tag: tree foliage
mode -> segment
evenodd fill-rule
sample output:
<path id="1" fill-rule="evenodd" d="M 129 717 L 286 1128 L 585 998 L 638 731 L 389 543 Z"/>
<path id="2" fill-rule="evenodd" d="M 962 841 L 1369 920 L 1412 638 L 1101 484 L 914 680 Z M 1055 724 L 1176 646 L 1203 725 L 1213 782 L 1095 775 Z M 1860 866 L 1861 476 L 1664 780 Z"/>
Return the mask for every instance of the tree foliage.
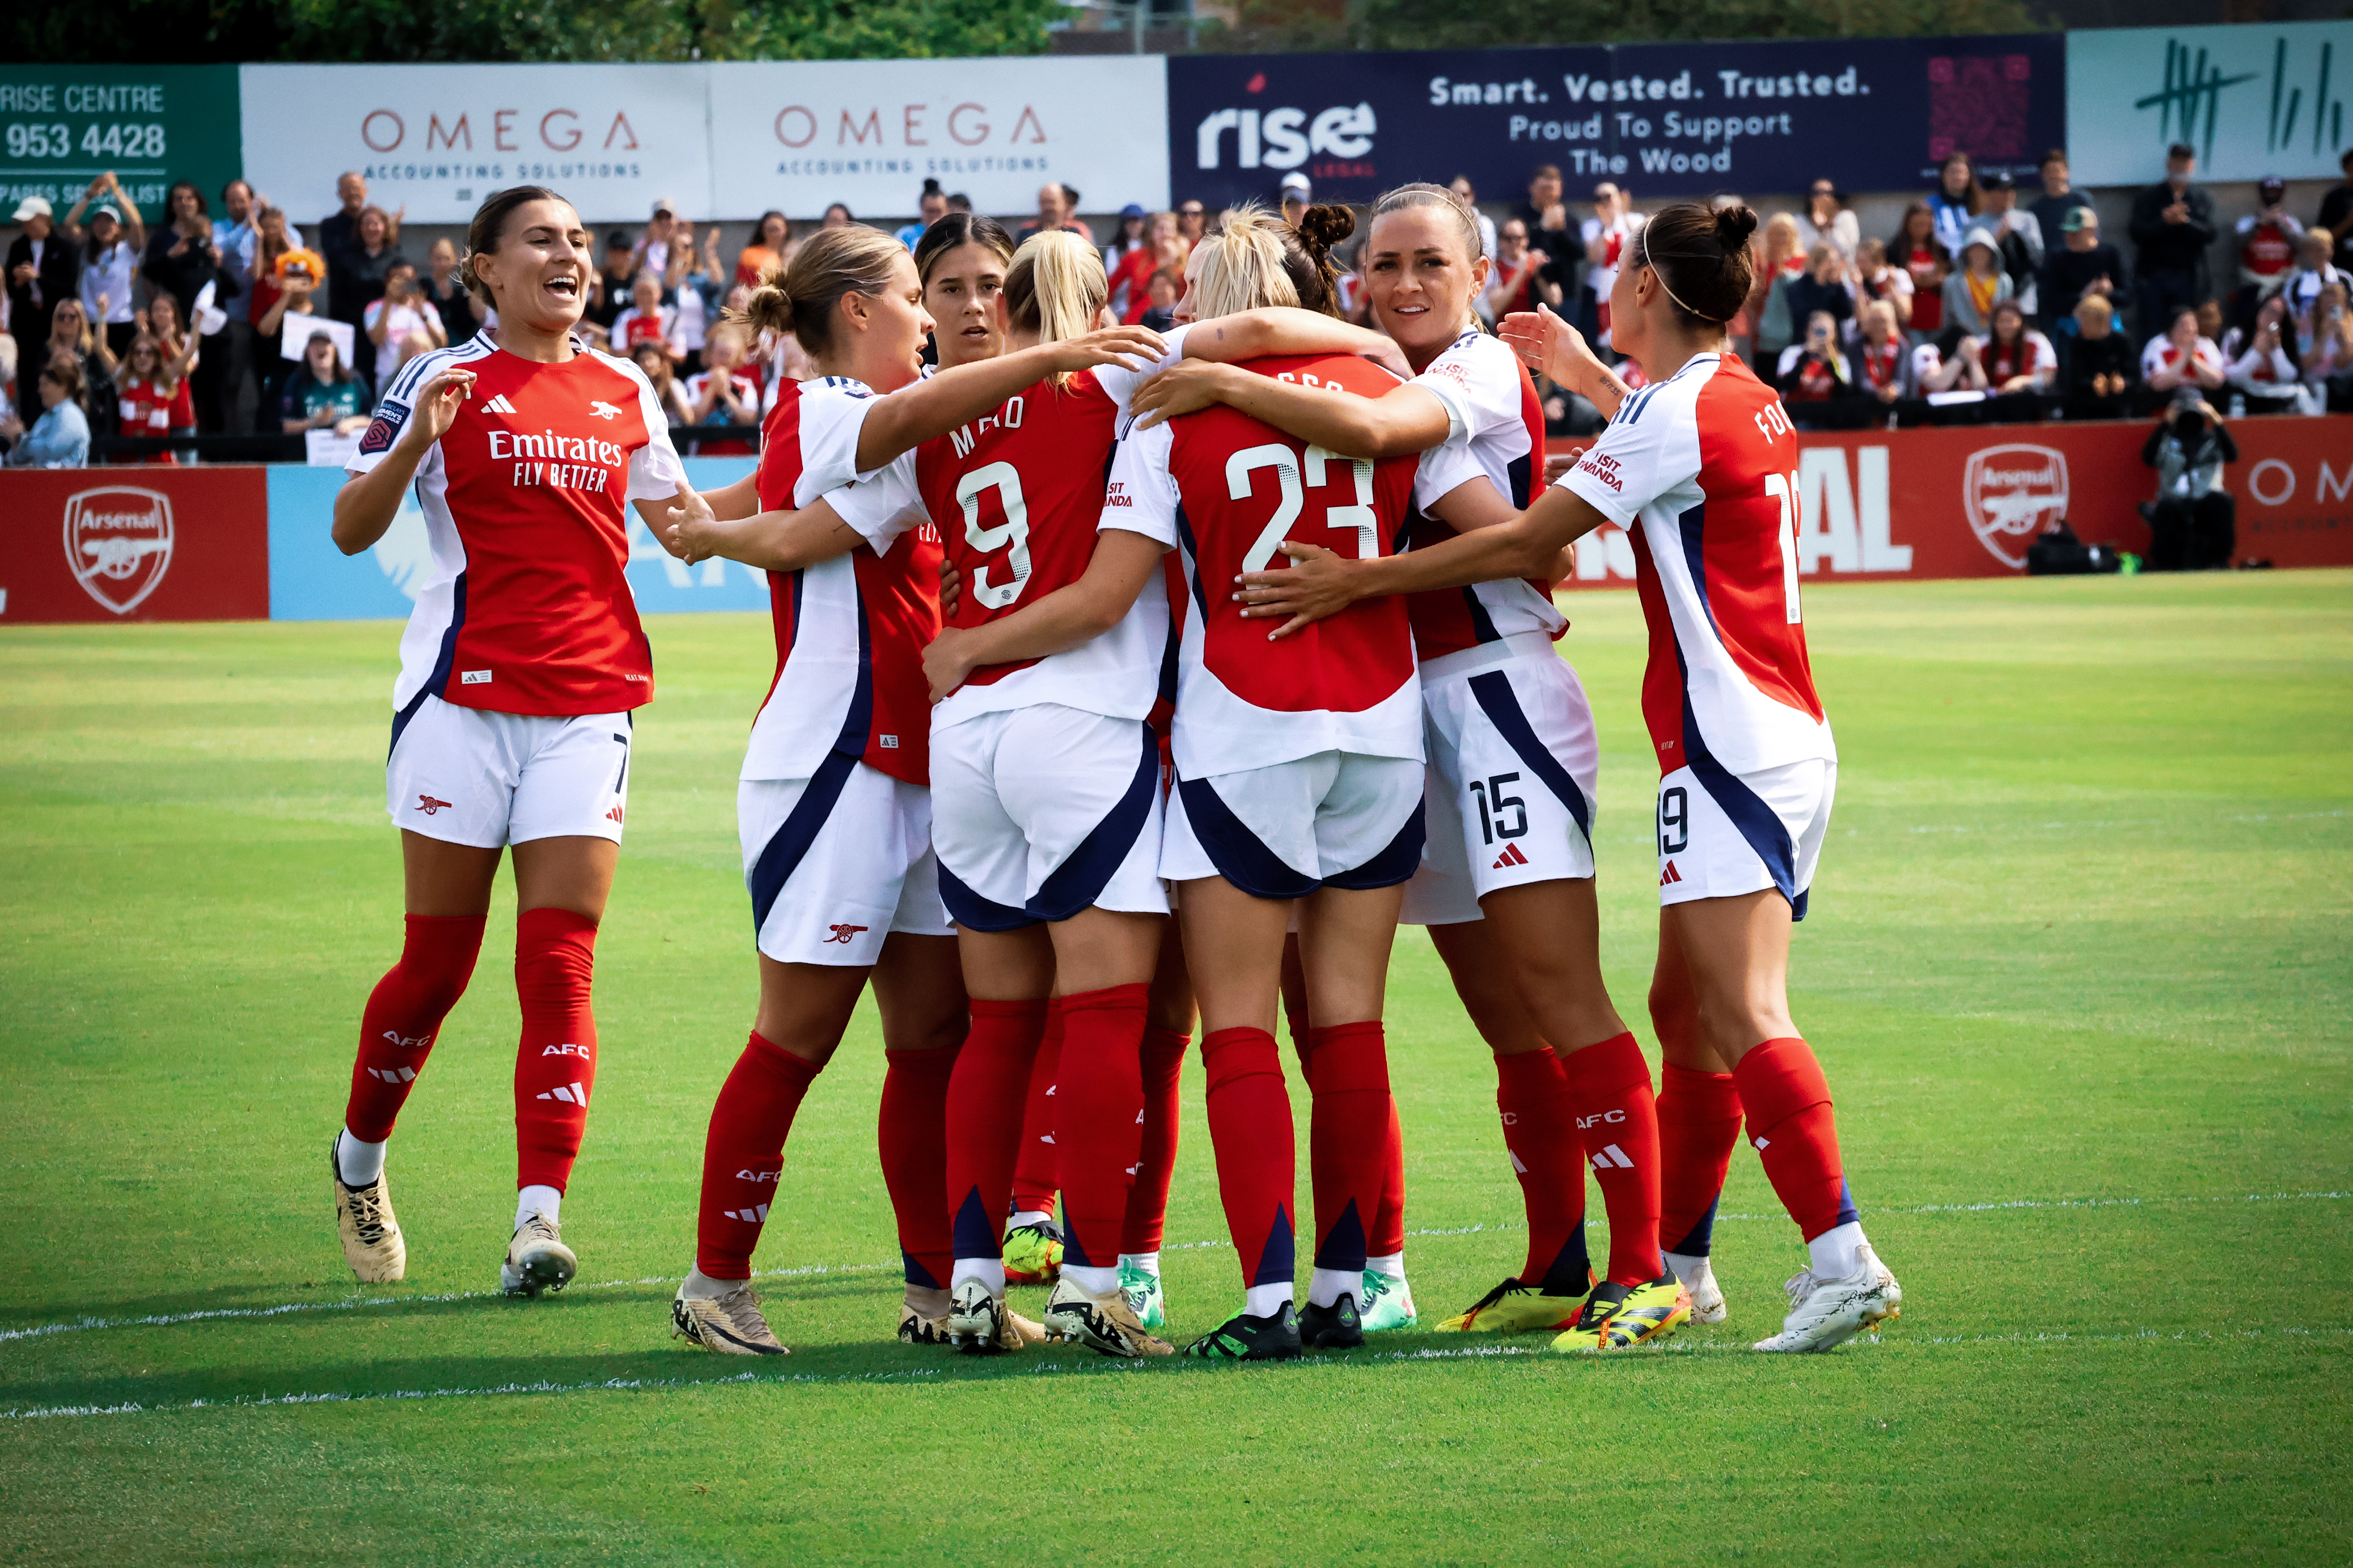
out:
<path id="1" fill-rule="evenodd" d="M 1049 46 L 1047 25 L 1067 14 L 1058 0 L 577 0 L 559 7 L 536 0 L 73 0 L 16 7 L 0 26 L 0 47 L 16 59 L 58 63 L 277 61 L 408 63 L 440 62 L 647 61 L 944 57 L 1043 53 Z"/>

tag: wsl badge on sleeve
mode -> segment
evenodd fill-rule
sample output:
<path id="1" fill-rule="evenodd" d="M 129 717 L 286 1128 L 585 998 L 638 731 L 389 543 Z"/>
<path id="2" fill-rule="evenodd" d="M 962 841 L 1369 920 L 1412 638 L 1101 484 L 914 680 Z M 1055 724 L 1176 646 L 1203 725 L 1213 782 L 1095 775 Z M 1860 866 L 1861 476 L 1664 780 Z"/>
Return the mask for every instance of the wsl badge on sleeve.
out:
<path id="1" fill-rule="evenodd" d="M 409 413 L 408 407 L 388 398 L 379 407 L 363 435 L 359 444 L 359 453 L 367 456 L 379 455 L 390 449 L 404 426 Z"/>

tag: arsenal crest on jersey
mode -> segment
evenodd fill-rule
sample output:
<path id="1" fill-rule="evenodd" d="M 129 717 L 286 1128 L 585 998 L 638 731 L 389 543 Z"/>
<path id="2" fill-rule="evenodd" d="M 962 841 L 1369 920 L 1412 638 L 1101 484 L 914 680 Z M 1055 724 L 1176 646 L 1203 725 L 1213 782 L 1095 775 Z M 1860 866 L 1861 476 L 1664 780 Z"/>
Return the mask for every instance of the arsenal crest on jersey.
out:
<path id="1" fill-rule="evenodd" d="M 128 486 L 111 486 L 77 492 L 66 504 L 63 524 L 64 548 L 73 576 L 96 602 L 118 616 L 127 615 L 146 599 L 163 581 L 171 562 L 174 538 L 170 500 L 160 491 Z"/>
<path id="2" fill-rule="evenodd" d="M 1964 474 L 1964 505 L 1976 538 L 2000 561 L 2015 570 L 2024 570 L 2027 547 L 2052 523 L 2067 517 L 2070 482 L 2064 453 L 2039 445 L 2008 444 L 1983 448 L 1971 456 Z"/>

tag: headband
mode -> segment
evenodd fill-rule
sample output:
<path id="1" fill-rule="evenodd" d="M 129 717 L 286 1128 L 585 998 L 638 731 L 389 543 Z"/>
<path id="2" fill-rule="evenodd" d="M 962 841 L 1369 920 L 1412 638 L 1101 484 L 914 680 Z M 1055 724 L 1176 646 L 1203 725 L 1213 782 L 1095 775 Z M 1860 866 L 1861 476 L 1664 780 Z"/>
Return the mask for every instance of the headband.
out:
<path id="1" fill-rule="evenodd" d="M 1639 248 L 1639 264 L 1651 269 L 1672 301 L 1687 313 L 1699 320 L 1719 325 L 1725 325 L 1729 318 L 1715 318 L 1695 310 L 1675 294 L 1664 273 L 1649 256 L 1647 242 L 1647 225 L 1634 235 L 1634 242 Z"/>

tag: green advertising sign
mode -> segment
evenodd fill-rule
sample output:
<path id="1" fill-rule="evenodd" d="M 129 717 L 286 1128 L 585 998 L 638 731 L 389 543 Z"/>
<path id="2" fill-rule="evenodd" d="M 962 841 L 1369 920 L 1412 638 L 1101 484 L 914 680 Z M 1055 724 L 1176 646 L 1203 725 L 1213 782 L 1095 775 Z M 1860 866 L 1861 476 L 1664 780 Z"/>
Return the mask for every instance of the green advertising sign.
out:
<path id="1" fill-rule="evenodd" d="M 62 218 L 97 176 L 111 171 L 148 223 L 156 224 L 170 184 L 184 178 L 195 182 L 217 216 L 220 187 L 242 173 L 237 68 L 234 66 L 65 66 L 0 63 L 0 220 L 27 195 L 44 195 Z"/>
<path id="2" fill-rule="evenodd" d="M 2196 152 L 2201 179 L 2334 178 L 2349 137 L 2346 99 L 2353 94 L 2353 21 L 2079 30 L 2067 36 L 2069 147 L 2073 182 L 2079 185 L 2143 185 L 2162 177 L 2168 145 L 2185 142 Z"/>

